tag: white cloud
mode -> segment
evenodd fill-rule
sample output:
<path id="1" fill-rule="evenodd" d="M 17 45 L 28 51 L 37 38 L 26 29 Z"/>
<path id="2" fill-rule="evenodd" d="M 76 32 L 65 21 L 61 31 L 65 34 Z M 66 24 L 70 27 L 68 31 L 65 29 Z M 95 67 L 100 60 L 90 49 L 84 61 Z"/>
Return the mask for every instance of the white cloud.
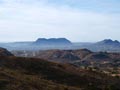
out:
<path id="1" fill-rule="evenodd" d="M 102 13 L 90 11 L 86 11 L 73 8 L 64 5 L 61 7 L 54 6 L 48 5 L 49 4 L 42 0 L 41 1 L 33 0 L 27 1 L 29 0 L 4 0 L 4 1 L 0 7 L 0 41 L 14 41 L 21 40 L 19 41 L 26 40 L 33 40 L 39 37 L 66 37 L 72 40 L 73 41 L 94 41 L 106 38 L 120 39 L 119 35 L 120 31 L 119 32 L 120 26 L 119 27 L 120 22 L 120 14 L 109 13 Z"/>

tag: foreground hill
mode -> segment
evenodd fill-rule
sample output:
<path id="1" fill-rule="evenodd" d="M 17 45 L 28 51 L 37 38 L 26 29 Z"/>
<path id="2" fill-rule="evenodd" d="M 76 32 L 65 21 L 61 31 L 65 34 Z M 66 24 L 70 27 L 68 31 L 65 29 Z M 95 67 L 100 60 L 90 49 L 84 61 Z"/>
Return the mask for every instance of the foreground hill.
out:
<path id="1" fill-rule="evenodd" d="M 120 79 L 116 77 L 112 77 L 108 75 L 97 71 L 93 71 L 90 69 L 82 69 L 73 65 L 69 64 L 63 64 L 52 62 L 47 61 L 43 59 L 30 58 L 18 57 L 13 56 L 10 52 L 5 49 L 1 48 L 0 51 L 0 74 L 0 90 L 120 90 L 120 86 L 119 88 L 120 83 Z M 79 56 L 83 58 L 87 55 L 87 56 L 94 53 L 86 49 L 83 49 L 81 50 L 74 51 L 79 58 Z M 62 54 L 69 54 L 69 52 L 72 54 L 74 52 L 70 50 L 71 51 L 66 51 Z M 67 58 L 65 57 L 59 56 L 61 57 L 59 58 Z"/>
<path id="2" fill-rule="evenodd" d="M 61 64 L 50 62 L 41 59 L 29 58 L 12 57 L 0 57 L 0 90 L 120 90 L 119 84 L 120 86 L 120 80 L 117 78 L 106 75 L 101 73 L 89 70 L 81 69 L 68 64 Z"/>

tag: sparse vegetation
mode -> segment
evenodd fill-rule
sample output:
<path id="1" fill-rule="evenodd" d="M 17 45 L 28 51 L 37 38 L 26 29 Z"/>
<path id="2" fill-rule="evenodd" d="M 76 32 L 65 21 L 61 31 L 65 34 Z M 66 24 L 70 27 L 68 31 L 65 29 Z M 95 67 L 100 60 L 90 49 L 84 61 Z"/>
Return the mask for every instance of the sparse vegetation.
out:
<path id="1" fill-rule="evenodd" d="M 20 57 L 16 57 L 11 54 L 10 56 L 6 56 L 7 54 L 0 57 L 0 90 L 120 90 L 120 78 L 117 76 L 113 77 L 108 74 L 101 72 L 99 68 L 97 67 L 89 66 L 85 66 L 85 69 L 83 65 L 82 68 L 81 68 L 71 64 L 62 64 L 54 62 L 50 62 L 42 59 L 36 58 L 30 58 Z M 3 53 L 7 52 L 8 54 L 8 51 L 6 51 Z M 114 70 L 115 69 L 116 71 L 116 68 L 112 69 Z"/>
<path id="2" fill-rule="evenodd" d="M 1 57 L 0 60 L 0 62 L 2 65 L 0 69 L 0 83 L 2 90 L 42 90 L 57 90 L 55 89 L 62 90 L 100 90 L 104 90 L 104 88 L 110 88 L 110 86 L 120 89 L 119 87 L 120 81 L 118 78 L 114 77 L 114 78 L 105 74 L 100 73 L 95 71 L 82 69 L 74 67 L 74 66 L 67 64 L 62 65 L 62 64 L 55 63 L 46 61 L 41 59 L 29 58 L 10 57 Z M 110 89 L 105 89 L 108 90 Z M 4 64 L 3 62 L 4 60 Z"/>

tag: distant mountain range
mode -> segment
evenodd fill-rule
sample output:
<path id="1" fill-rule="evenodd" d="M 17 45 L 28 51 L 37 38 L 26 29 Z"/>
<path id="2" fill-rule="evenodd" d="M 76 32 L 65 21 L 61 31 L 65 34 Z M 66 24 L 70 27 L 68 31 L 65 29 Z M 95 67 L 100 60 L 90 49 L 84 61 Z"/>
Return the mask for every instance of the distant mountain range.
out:
<path id="1" fill-rule="evenodd" d="M 0 43 L 0 47 L 2 47 L 6 48 L 11 51 L 16 50 L 44 50 L 57 49 L 66 50 L 70 50 L 70 49 L 72 50 L 86 48 L 90 50 L 95 52 L 100 51 L 115 52 L 120 52 L 120 42 L 116 40 L 106 39 L 98 42 L 92 43 L 91 42 L 89 43 L 84 42 L 78 43 L 71 42 L 71 41 L 65 38 L 52 38 L 48 39 L 44 38 L 39 38 L 35 41 L 27 42 L 22 42 L 6 43 Z"/>
<path id="2" fill-rule="evenodd" d="M 93 45 L 88 46 L 88 49 L 95 51 L 103 51 L 112 52 L 110 51 L 115 52 L 120 52 L 120 42 L 116 40 L 106 39 L 101 41 L 100 41 L 96 43 L 91 44 Z"/>

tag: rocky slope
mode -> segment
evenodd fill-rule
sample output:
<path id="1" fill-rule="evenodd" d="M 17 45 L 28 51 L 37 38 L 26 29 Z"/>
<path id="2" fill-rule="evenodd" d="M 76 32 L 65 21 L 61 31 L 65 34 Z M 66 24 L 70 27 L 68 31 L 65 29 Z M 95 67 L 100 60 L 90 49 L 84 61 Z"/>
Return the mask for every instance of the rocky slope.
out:
<path id="1" fill-rule="evenodd" d="M 119 88 L 120 83 L 120 79 L 116 77 L 112 77 L 106 74 L 102 73 L 98 71 L 94 71 L 90 69 L 83 69 L 70 64 L 62 64 L 54 62 L 50 62 L 43 59 L 35 58 L 16 57 L 12 55 L 9 56 L 0 56 L 0 90 L 57 90 L 55 89 L 60 90 L 120 90 L 120 86 Z M 79 56 L 80 61 L 86 58 L 87 57 L 91 58 L 91 57 L 104 59 L 108 58 L 108 56 L 104 56 L 104 53 L 101 54 L 97 53 L 97 55 L 94 53 L 86 49 L 81 49 L 83 50 L 74 51 L 68 50 L 70 51 L 53 51 L 56 52 L 64 53 L 56 58 L 65 58 L 67 57 L 62 57 L 67 54 L 72 54 L 74 57 L 73 52 L 75 55 L 75 52 L 78 58 Z M 113 58 L 112 54 L 109 55 Z M 116 54 L 115 53 L 116 56 L 115 57 L 118 55 Z M 80 53 L 81 51 L 82 53 L 82 54 Z"/>
<path id="2" fill-rule="evenodd" d="M 0 48 L 0 56 L 13 56 L 13 54 L 7 50 L 3 48 Z"/>
<path id="3" fill-rule="evenodd" d="M 117 78 L 106 75 L 98 72 L 82 69 L 78 68 L 68 64 L 62 64 L 50 62 L 40 59 L 30 58 L 26 58 L 8 57 L 1 57 L 0 60 L 0 65 L 1 63 L 0 70 L 0 89 L 3 90 L 43 90 L 57 90 L 55 89 L 62 90 L 109 90 L 110 87 L 110 90 L 118 90 L 120 89 L 119 84 L 120 86 L 120 80 Z"/>

